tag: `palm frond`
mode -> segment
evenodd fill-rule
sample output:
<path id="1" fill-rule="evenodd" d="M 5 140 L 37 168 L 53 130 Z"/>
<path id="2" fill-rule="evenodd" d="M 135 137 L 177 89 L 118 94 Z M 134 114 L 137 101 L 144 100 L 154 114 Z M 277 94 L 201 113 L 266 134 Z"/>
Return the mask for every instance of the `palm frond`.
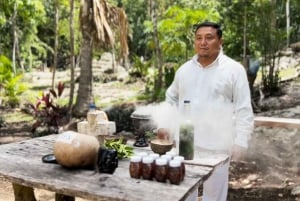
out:
<path id="1" fill-rule="evenodd" d="M 114 39 L 114 35 L 110 26 L 109 25 L 106 17 L 108 12 L 109 12 L 109 8 L 105 0 L 93 0 L 93 17 L 95 26 L 96 36 L 95 38 L 97 42 L 98 41 L 102 42 L 109 43 L 110 46 L 113 46 L 115 41 Z"/>

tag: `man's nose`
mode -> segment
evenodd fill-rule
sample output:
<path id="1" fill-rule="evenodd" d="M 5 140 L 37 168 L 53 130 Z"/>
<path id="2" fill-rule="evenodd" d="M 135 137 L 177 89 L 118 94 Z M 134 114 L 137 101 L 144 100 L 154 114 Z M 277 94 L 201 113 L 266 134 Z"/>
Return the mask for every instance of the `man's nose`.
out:
<path id="1" fill-rule="evenodd" d="M 200 39 L 200 44 L 202 45 L 206 45 L 207 43 L 206 39 L 205 38 L 201 38 L 203 39 Z"/>

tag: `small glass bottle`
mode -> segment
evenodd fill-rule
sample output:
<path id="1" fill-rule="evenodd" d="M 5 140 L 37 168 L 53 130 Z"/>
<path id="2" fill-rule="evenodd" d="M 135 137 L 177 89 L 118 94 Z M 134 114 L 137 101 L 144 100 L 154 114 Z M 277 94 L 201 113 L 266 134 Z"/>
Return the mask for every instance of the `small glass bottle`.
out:
<path id="1" fill-rule="evenodd" d="M 190 118 L 190 102 L 189 100 L 185 100 L 184 103 L 184 119 L 180 125 L 179 138 L 179 155 L 183 156 L 185 160 L 192 160 L 194 157 L 194 127 L 192 122 Z"/>
<path id="2" fill-rule="evenodd" d="M 94 103 L 90 103 L 89 106 L 89 112 L 94 112 L 96 109 L 96 105 Z"/>
<path id="3" fill-rule="evenodd" d="M 168 174 L 167 160 L 162 158 L 159 158 L 155 160 L 155 174 L 154 174 L 156 181 L 161 182 L 166 182 Z"/>
<path id="4" fill-rule="evenodd" d="M 168 174 L 168 178 L 171 184 L 174 184 L 179 185 L 181 181 L 181 165 L 180 161 L 176 160 L 171 160 L 169 163 Z"/>
<path id="5" fill-rule="evenodd" d="M 142 175 L 142 157 L 140 156 L 135 155 L 130 158 L 130 167 L 129 165 L 130 176 L 133 178 L 139 179 Z"/>
<path id="6" fill-rule="evenodd" d="M 175 156 L 173 160 L 177 160 L 180 161 L 181 165 L 181 181 L 183 181 L 185 176 L 185 170 L 184 157 L 182 156 Z"/>
<path id="7" fill-rule="evenodd" d="M 153 158 L 149 156 L 146 156 L 142 158 L 142 175 L 143 179 L 152 180 L 154 173 L 154 171 Z"/>

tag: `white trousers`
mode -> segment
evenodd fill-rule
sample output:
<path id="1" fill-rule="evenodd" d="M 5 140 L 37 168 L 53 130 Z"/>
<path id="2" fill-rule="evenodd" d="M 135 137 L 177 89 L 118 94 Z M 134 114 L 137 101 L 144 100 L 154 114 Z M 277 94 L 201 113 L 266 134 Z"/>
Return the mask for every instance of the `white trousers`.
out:
<path id="1" fill-rule="evenodd" d="M 230 160 L 227 161 L 227 162 L 223 164 L 216 167 L 212 174 L 203 184 L 203 190 L 202 201 L 226 201 L 227 199 L 228 188 L 229 168 Z M 198 189 L 189 195 L 185 201 L 197 201 L 198 195 Z"/>
<path id="2" fill-rule="evenodd" d="M 217 167 L 209 178 L 204 182 L 203 187 L 203 194 L 202 201 L 225 201 L 227 200 L 228 186 L 229 168 L 229 164 L 230 162 L 229 161 L 224 164 Z"/>

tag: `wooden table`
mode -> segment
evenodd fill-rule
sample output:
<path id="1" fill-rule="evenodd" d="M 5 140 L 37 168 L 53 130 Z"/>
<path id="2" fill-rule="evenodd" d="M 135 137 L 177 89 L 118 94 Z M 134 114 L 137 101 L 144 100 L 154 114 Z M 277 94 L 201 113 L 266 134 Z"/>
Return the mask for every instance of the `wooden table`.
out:
<path id="1" fill-rule="evenodd" d="M 41 159 L 44 155 L 49 154 L 53 152 L 53 144 L 57 136 L 56 134 L 43 137 L 36 138 L 14 143 L 0 145 L 0 174 L 11 182 L 25 187 L 45 189 L 56 193 L 74 197 L 79 197 L 91 200 L 119 200 L 146 201 L 159 200 L 170 201 L 183 200 L 188 196 L 190 192 L 194 190 L 208 178 L 216 166 L 228 160 L 228 156 L 213 156 L 205 164 L 205 159 L 200 163 L 192 165 L 186 165 L 186 176 L 183 182 L 179 185 L 174 185 L 167 183 L 160 183 L 155 181 L 151 181 L 139 179 L 132 179 L 129 175 L 129 160 L 119 160 L 119 166 L 112 176 L 111 174 L 97 173 L 93 170 L 75 169 L 73 170 L 67 169 L 58 164 L 43 163 Z"/>

